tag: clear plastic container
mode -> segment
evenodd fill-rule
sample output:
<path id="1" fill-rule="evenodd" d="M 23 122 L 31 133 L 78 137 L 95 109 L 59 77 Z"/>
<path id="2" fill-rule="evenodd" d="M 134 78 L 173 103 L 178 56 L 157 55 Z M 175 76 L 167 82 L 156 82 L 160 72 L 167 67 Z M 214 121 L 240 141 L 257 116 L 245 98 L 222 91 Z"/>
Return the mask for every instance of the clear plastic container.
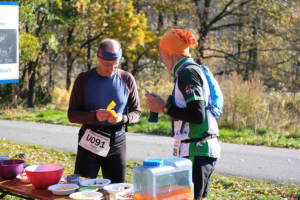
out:
<path id="1" fill-rule="evenodd" d="M 137 166 L 133 168 L 133 180 L 134 200 L 139 200 L 193 200 L 193 194 L 192 171 L 192 163 L 189 159 L 173 157 L 172 158 L 160 159 L 145 159 L 142 166 Z"/>

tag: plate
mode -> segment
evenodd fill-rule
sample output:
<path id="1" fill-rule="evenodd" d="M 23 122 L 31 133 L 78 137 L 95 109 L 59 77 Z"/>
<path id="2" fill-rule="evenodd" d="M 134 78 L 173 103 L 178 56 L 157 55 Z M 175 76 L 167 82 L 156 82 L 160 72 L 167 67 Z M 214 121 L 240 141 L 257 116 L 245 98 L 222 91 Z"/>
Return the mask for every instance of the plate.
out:
<path id="1" fill-rule="evenodd" d="M 103 189 L 104 189 L 111 194 L 114 194 L 125 191 L 132 191 L 133 189 L 133 185 L 129 183 L 112 183 L 114 184 L 110 184 L 103 187 Z"/>
<path id="2" fill-rule="evenodd" d="M 70 198 L 77 200 L 100 200 L 102 198 L 103 194 L 99 192 L 88 191 L 85 191 L 81 192 L 76 192 L 69 195 Z"/>
<path id="3" fill-rule="evenodd" d="M 54 184 L 56 185 L 52 185 L 48 187 L 48 191 L 49 189 L 53 194 L 58 195 L 68 195 L 75 192 L 79 187 L 78 185 L 74 184 Z"/>
<path id="4" fill-rule="evenodd" d="M 18 174 L 16 177 L 17 179 L 24 183 L 30 183 L 30 182 L 26 174 L 27 173 L 21 173 L 23 174 Z"/>
<path id="5" fill-rule="evenodd" d="M 95 179 L 89 179 L 80 181 L 80 185 L 83 186 L 90 187 L 94 187 L 101 188 L 109 184 L 110 184 L 111 181 L 108 179 L 101 178 L 97 178 Z"/>

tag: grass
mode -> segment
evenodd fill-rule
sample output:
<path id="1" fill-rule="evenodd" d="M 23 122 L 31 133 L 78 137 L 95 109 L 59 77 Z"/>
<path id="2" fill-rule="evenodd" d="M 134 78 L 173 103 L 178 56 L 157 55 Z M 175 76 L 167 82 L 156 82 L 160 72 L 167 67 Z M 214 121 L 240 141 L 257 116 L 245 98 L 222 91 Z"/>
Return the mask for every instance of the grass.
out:
<path id="1" fill-rule="evenodd" d="M 12 120 L 23 121 L 32 121 L 49 123 L 54 124 L 75 125 L 71 123 L 70 123 L 67 117 L 67 113 L 66 110 L 53 109 L 49 108 L 51 109 L 25 109 L 27 110 L 21 109 L 14 109 L 4 110 L 0 111 L 0 119 Z"/>
<path id="2" fill-rule="evenodd" d="M 268 131 L 262 130 L 254 131 L 249 129 L 235 130 L 226 127 L 220 129 L 220 141 L 225 142 L 242 144 L 259 145 L 274 147 L 290 148 L 295 149 L 300 149 L 300 132 L 294 133 L 280 132 L 280 133 L 269 130 Z M 68 125 L 75 126 L 80 126 L 77 124 L 73 124 L 69 122 L 67 118 L 67 114 L 66 110 L 60 110 L 51 108 L 51 107 L 40 109 L 16 109 L 4 110 L 0 111 L 0 119 L 43 122 L 47 123 Z M 156 124 L 148 123 L 149 112 L 142 112 L 141 120 L 136 124 L 128 126 L 128 132 L 145 133 L 169 136 L 171 135 L 171 121 L 169 117 L 165 115 L 159 115 L 159 122 Z"/>
<path id="3" fill-rule="evenodd" d="M 211 190 L 208 199 L 213 200 L 270 200 L 296 200 L 300 199 L 300 185 L 285 184 L 271 183 L 247 178 L 227 176 L 228 175 L 212 174 Z M 59 151 L 53 149 L 41 147 L 37 145 L 28 145 L 10 142 L 11 141 L 0 140 L 0 155 L 8 154 L 12 158 L 18 158 L 19 153 L 24 153 L 26 163 L 32 164 L 53 163 L 60 164 L 65 167 L 64 173 L 69 174 L 73 173 L 75 159 L 76 155 L 74 153 Z M 132 168 L 140 164 L 139 162 L 127 161 L 127 167 L 126 182 L 132 183 Z M 6 199 L 21 199 L 16 197 L 10 197 Z"/>
<path id="4" fill-rule="evenodd" d="M 300 144 L 299 135 L 293 135 L 286 132 L 281 132 L 277 133 L 271 130 L 262 133 L 258 132 L 255 133 L 253 130 L 246 129 L 238 130 L 234 130 L 226 128 L 222 128 L 220 131 L 220 138 L 219 136 L 220 141 L 225 142 L 242 144 L 259 145 L 274 147 L 278 147 L 296 149 L 300 149 Z"/>

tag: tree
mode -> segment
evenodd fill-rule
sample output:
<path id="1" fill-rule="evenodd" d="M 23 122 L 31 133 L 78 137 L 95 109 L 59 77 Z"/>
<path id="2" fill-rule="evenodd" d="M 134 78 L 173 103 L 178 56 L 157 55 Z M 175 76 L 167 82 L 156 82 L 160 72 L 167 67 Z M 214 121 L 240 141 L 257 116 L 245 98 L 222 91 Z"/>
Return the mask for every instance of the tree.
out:
<path id="1" fill-rule="evenodd" d="M 61 32 L 63 37 L 60 37 L 59 51 L 63 56 L 66 72 L 66 78 L 65 76 L 66 84 L 66 89 L 69 90 L 71 83 L 71 77 L 73 69 L 73 65 L 76 59 L 84 54 L 80 48 L 80 42 L 81 44 L 80 38 L 82 38 L 79 31 L 80 25 L 80 20 L 82 20 L 82 14 L 78 10 L 76 4 L 76 0 L 71 3 L 67 0 L 61 0 L 62 4 L 61 9 L 58 9 L 56 14 L 61 20 L 60 26 L 57 30 L 57 32 Z"/>
<path id="2" fill-rule="evenodd" d="M 61 5 L 59 0 L 57 0 L 54 2 L 49 2 L 45 0 L 36 0 L 32 1 L 26 0 L 20 1 L 20 25 L 21 33 L 24 33 L 26 37 L 32 38 L 35 42 L 37 46 L 31 47 L 36 54 L 32 56 L 25 56 L 29 60 L 25 60 L 24 64 L 23 75 L 27 74 L 28 78 L 28 102 L 27 100 L 28 107 L 34 107 L 35 101 L 37 76 L 42 72 L 42 68 L 41 61 L 47 50 L 48 49 L 56 49 L 57 42 L 56 41 L 54 32 L 52 32 L 51 28 L 57 21 L 56 15 L 53 15 L 53 10 L 59 8 Z M 28 53 L 28 50 L 24 49 L 24 51 Z M 21 40 L 21 42 L 25 40 Z"/>
<path id="3" fill-rule="evenodd" d="M 125 62 L 122 63 L 122 68 L 131 72 L 133 75 L 142 70 L 147 65 L 153 63 L 152 59 L 158 57 L 158 52 L 156 44 L 158 39 L 150 30 L 147 25 L 147 19 L 143 13 L 134 13 L 134 8 L 131 0 L 127 4 L 121 3 L 119 5 L 115 10 L 107 21 L 108 25 L 108 34 L 116 38 L 121 41 L 123 52 L 123 57 Z M 143 59 L 143 63 L 139 63 L 142 61 Z"/>
<path id="4" fill-rule="evenodd" d="M 127 0 L 123 1 L 117 0 L 109 1 L 105 0 L 100 2 L 98 1 L 90 1 L 82 0 L 77 2 L 77 7 L 84 16 L 89 16 L 83 21 L 81 21 L 81 27 L 80 31 L 83 38 L 81 46 L 85 48 L 87 55 L 86 60 L 91 61 L 91 50 L 92 44 L 99 43 L 102 38 L 109 37 L 114 38 L 120 41 L 122 46 L 124 60 L 121 64 L 122 69 L 132 72 L 133 74 L 141 70 L 148 62 L 144 62 L 141 67 L 139 63 L 145 57 L 151 58 L 158 57 L 158 51 L 150 44 L 156 39 L 152 32 L 149 29 L 147 25 L 147 20 L 144 14 L 140 13 L 135 13 L 132 0 Z"/>

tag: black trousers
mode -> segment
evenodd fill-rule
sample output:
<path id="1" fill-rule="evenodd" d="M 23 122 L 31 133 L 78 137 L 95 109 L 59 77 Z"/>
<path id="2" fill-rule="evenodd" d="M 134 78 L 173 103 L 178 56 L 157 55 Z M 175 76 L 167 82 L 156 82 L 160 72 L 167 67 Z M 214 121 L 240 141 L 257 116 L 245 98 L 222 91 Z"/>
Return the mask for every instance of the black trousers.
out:
<path id="1" fill-rule="evenodd" d="M 200 200 L 208 196 L 208 194 L 210 186 L 210 181 L 211 175 L 213 172 L 215 168 L 216 160 L 218 159 L 214 158 L 201 156 L 196 156 L 194 159 L 193 167 L 192 172 L 192 177 L 194 185 L 194 199 L 196 200 Z"/>
<path id="2" fill-rule="evenodd" d="M 125 182 L 126 168 L 126 138 L 125 133 L 121 135 L 111 138 L 112 142 L 111 143 L 110 150 L 106 158 L 95 154 L 85 149 L 78 145 L 76 160 L 75 165 L 75 169 L 74 173 L 84 177 L 91 178 L 96 178 L 98 174 L 100 167 L 102 172 L 103 178 L 110 179 L 112 183 L 116 183 Z M 78 140 L 79 142 L 83 135 L 84 131 L 80 131 Z"/>

